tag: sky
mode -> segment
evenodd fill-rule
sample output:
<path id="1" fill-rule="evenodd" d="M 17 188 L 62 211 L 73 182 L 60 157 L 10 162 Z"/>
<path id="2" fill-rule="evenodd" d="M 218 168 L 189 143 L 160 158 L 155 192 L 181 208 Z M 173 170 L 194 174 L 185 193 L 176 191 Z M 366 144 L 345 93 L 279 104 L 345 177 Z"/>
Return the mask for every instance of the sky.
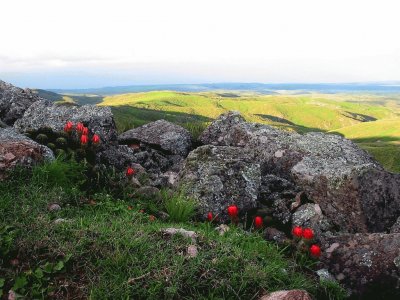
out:
<path id="1" fill-rule="evenodd" d="M 398 0 L 174 0 L 114 0 L 110 1 L 94 0 L 2 0 L 0 22 L 1 34 L 0 57 L 0 79 L 23 87 L 44 88 L 83 88 L 139 84 L 235 82 L 289 83 L 400 81 L 400 4 Z"/>

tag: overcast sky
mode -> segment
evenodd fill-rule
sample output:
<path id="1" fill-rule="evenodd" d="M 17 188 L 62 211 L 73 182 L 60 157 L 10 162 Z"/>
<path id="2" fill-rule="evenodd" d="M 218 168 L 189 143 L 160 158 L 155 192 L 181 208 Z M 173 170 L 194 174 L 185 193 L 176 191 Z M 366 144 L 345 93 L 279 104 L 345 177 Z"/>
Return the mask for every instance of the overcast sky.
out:
<path id="1" fill-rule="evenodd" d="M 400 80 L 400 4 L 398 0 L 182 0 L 33 0 L 2 0 L 0 23 L 0 79 L 25 87 L 54 88 L 74 88 L 140 84 L 223 82 L 335 82 L 390 81 Z"/>

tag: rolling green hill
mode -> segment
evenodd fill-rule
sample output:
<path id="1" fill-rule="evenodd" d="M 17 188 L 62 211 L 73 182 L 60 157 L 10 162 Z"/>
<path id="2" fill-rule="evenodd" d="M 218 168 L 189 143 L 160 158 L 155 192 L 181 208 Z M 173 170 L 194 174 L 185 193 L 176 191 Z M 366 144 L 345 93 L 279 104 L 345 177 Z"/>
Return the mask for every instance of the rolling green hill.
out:
<path id="1" fill-rule="evenodd" d="M 362 102 L 356 99 L 351 101 L 342 101 L 322 95 L 266 95 L 235 93 L 186 93 L 166 91 L 152 92 L 106 96 L 99 105 L 107 105 L 115 108 L 116 115 L 124 119 L 131 115 L 136 117 L 131 121 L 138 125 L 144 122 L 148 122 L 149 114 L 157 118 L 164 115 L 168 118 L 179 123 L 184 123 L 188 120 L 198 120 L 204 122 L 209 121 L 228 110 L 238 110 L 250 121 L 275 125 L 298 131 L 308 131 L 313 130 L 328 131 L 357 124 L 362 122 L 393 118 L 400 115 L 398 109 L 370 102 Z"/>
<path id="2" fill-rule="evenodd" d="M 385 119 L 371 122 L 361 123 L 352 126 L 346 127 L 333 131 L 333 133 L 338 133 L 356 142 L 364 149 L 369 152 L 389 170 L 400 173 L 400 118 L 395 119 Z"/>
<path id="3" fill-rule="evenodd" d="M 65 101 L 72 101 L 79 104 L 95 104 L 103 106 L 111 106 L 120 132 L 130 129 L 161 118 L 177 123 L 187 128 L 196 136 L 215 118 L 225 111 L 232 110 L 239 110 L 248 121 L 273 125 L 288 130 L 292 130 L 300 132 L 319 131 L 340 134 L 358 143 L 363 148 L 368 151 L 389 170 L 400 173 L 400 94 L 320 94 L 314 93 L 298 95 L 279 94 L 267 95 L 251 91 L 231 91 L 195 92 L 155 91 L 104 96 L 96 95 L 63 95 Z"/>

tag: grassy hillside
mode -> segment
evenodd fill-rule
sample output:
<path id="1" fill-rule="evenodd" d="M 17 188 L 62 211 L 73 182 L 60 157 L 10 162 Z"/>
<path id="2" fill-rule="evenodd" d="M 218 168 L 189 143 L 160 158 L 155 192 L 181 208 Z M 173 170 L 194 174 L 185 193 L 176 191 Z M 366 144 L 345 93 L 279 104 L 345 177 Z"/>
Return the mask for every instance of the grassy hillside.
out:
<path id="1" fill-rule="evenodd" d="M 275 125 L 299 131 L 307 131 L 314 130 L 327 131 L 352 125 L 362 122 L 397 117 L 397 110 L 385 106 L 355 101 L 341 101 L 334 99 L 325 98 L 319 95 L 265 95 L 234 93 L 185 93 L 166 91 L 154 92 L 106 96 L 99 105 L 107 105 L 116 108 L 116 115 L 127 118 L 123 111 L 133 107 L 129 113 L 136 114 L 135 119 L 138 124 L 146 122 L 147 116 L 143 118 L 139 116 L 141 112 L 150 112 L 156 116 L 164 115 L 180 123 L 184 122 L 188 119 L 194 119 L 199 118 L 200 121 L 208 121 L 228 110 L 238 110 L 250 121 Z"/>
<path id="2" fill-rule="evenodd" d="M 386 120 L 380 120 L 372 122 L 362 123 L 347 127 L 341 128 L 332 132 L 341 134 L 346 137 L 353 140 L 358 143 L 361 147 L 369 152 L 388 169 L 389 169 L 395 172 L 400 172 L 400 119 L 390 119 Z"/>
<path id="3" fill-rule="evenodd" d="M 127 183 L 119 184 L 118 197 L 108 189 L 115 191 L 116 181 L 96 186 L 95 193 L 90 192 L 89 186 L 94 183 L 87 176 L 84 166 L 59 159 L 51 163 L 35 167 L 31 173 L 26 170 L 16 170 L 7 181 L 0 181 L 0 298 L 5 300 L 10 289 L 17 293 L 16 299 L 257 299 L 265 292 L 283 289 L 306 289 L 318 299 L 343 299 L 345 294 L 340 286 L 330 281 L 319 281 L 313 274 L 317 267 L 317 261 L 291 247 L 280 248 L 274 243 L 265 241 L 260 232 L 251 228 L 246 230 L 230 224 L 230 230 L 222 236 L 214 229 L 215 225 L 195 220 L 192 215 L 180 213 L 188 210 L 188 201 L 167 193 L 161 194 L 162 199 L 137 197 L 132 197 L 132 191 Z M 161 230 L 171 227 L 193 230 L 198 234 L 197 243 L 180 235 L 170 236 L 163 234 Z M 196 244 L 197 256 L 190 256 L 188 248 Z M 61 209 L 50 211 L 49 207 L 56 202 Z M 162 212 L 170 214 L 167 219 L 158 216 Z"/>
<path id="4" fill-rule="evenodd" d="M 292 130 L 300 132 L 314 131 L 335 132 L 353 140 L 369 152 L 388 169 L 400 173 L 400 147 L 398 142 L 400 117 L 400 94 L 338 94 L 270 95 L 261 94 L 251 91 L 230 91 L 198 92 L 155 91 L 105 96 L 87 95 L 64 95 L 66 101 L 72 101 L 79 104 L 94 104 L 111 106 L 114 113 L 118 129 L 121 132 L 162 118 L 179 124 L 189 129 L 196 136 L 215 118 L 225 111 L 232 110 L 239 110 L 248 121 L 273 125 L 288 130 Z"/>

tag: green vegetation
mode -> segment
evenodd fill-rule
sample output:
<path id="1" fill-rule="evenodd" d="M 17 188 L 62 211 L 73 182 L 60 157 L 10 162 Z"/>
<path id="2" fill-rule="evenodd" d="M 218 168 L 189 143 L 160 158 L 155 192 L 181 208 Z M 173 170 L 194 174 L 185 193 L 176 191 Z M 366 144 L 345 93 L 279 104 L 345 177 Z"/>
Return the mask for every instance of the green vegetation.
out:
<path id="1" fill-rule="evenodd" d="M 162 118 L 180 125 L 186 128 L 197 138 L 204 129 L 211 121 L 222 113 L 229 110 L 239 110 L 248 121 L 272 125 L 288 130 L 292 130 L 300 132 L 319 131 L 337 133 L 355 141 L 364 149 L 368 151 L 390 171 L 400 172 L 400 150 L 398 141 L 400 136 L 400 95 L 396 94 L 316 94 L 294 95 L 264 95 L 253 92 L 226 92 L 222 91 L 197 93 L 165 91 L 152 91 L 139 93 L 123 94 L 108 96 L 84 95 L 63 95 L 56 99 L 55 95 L 50 95 L 51 99 L 63 101 L 60 97 L 66 97 L 63 103 L 73 102 L 81 104 L 94 104 L 111 106 L 119 132 L 123 132 L 127 130 Z"/>
<path id="2" fill-rule="evenodd" d="M 319 283 L 310 273 L 315 263 L 309 260 L 300 259 L 288 249 L 281 249 L 277 246 L 264 240 L 258 232 L 250 234 L 242 229 L 232 226 L 230 231 L 221 237 L 214 229 L 212 224 L 190 220 L 194 206 L 181 206 L 178 210 L 172 207 L 182 201 L 181 196 L 165 197 L 158 205 L 158 211 L 169 206 L 170 220 L 153 219 L 147 214 L 148 200 L 132 197 L 131 191 L 121 191 L 118 199 L 108 193 L 107 184 L 98 185 L 95 192 L 88 186 L 93 183 L 86 179 L 86 167 L 58 160 L 53 163 L 35 167 L 32 172 L 16 169 L 7 180 L 0 182 L 0 293 L 11 290 L 28 299 L 146 299 L 253 299 L 268 291 L 296 288 L 305 289 L 320 299 L 343 299 L 344 291 L 336 284 Z M 165 236 L 160 230 L 169 227 L 177 227 L 196 231 L 199 235 L 197 243 L 198 255 L 192 258 L 187 255 L 187 247 L 192 244 L 192 240 L 179 236 Z M 49 211 L 48 206 L 54 202 L 61 206 L 61 210 Z M 184 222 L 174 223 L 172 218 Z"/>
<path id="3" fill-rule="evenodd" d="M 368 151 L 389 170 L 396 172 L 400 172 L 400 150 L 398 142 L 400 135 L 400 95 L 339 94 L 325 95 L 316 94 L 300 95 L 262 95 L 253 93 L 189 93 L 166 91 L 140 93 L 106 96 L 99 105 L 108 105 L 112 107 L 119 130 L 123 131 L 162 118 L 179 124 L 187 128 L 197 137 L 206 126 L 215 118 L 222 113 L 229 110 L 239 110 L 248 121 L 273 125 L 288 130 L 293 130 L 298 132 L 319 131 L 338 133 L 360 144 L 362 148 Z"/>

